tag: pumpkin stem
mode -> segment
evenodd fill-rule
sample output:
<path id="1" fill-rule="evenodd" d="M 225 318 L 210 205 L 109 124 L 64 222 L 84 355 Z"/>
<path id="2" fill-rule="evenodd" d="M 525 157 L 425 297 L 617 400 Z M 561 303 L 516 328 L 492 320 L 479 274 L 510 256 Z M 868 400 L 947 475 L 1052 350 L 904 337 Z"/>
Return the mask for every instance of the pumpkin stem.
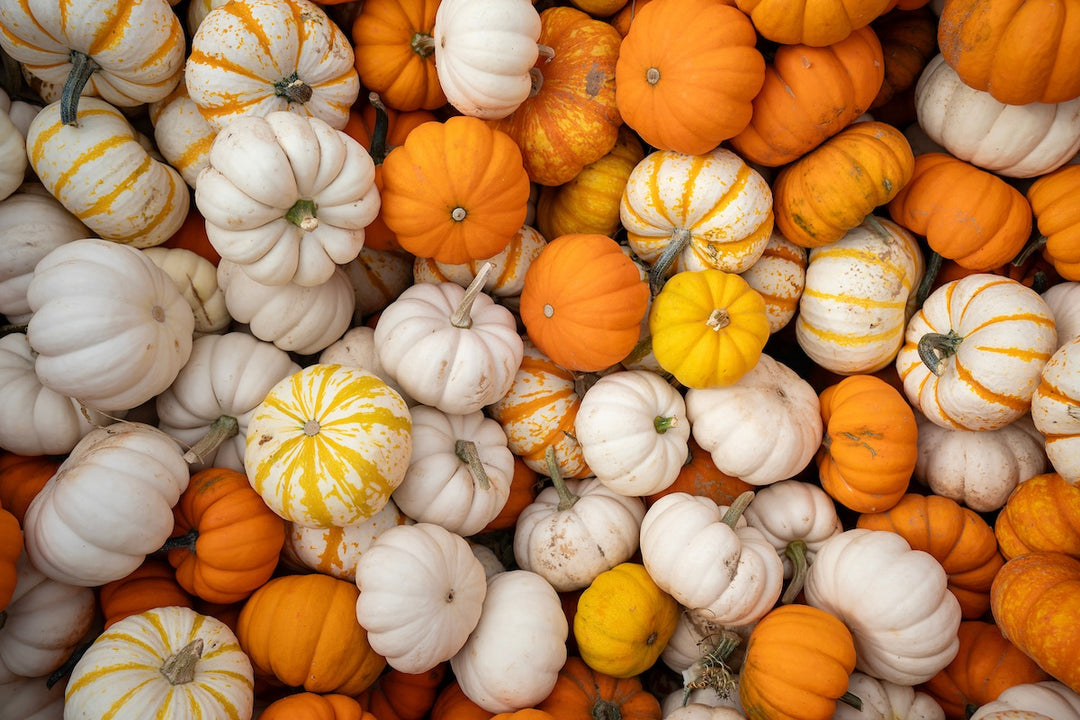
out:
<path id="1" fill-rule="evenodd" d="M 165 660 L 161 667 L 160 671 L 173 686 L 190 683 L 194 680 L 196 665 L 203 653 L 204 643 L 203 638 L 197 638 Z"/>
<path id="2" fill-rule="evenodd" d="M 737 680 L 727 665 L 726 660 L 743 641 L 738 634 L 726 628 L 721 628 L 718 632 L 710 635 L 700 643 L 704 646 L 707 639 L 712 646 L 698 660 L 682 673 L 684 686 L 683 704 L 685 705 L 691 690 L 712 687 L 721 696 L 730 697 L 737 687 Z"/>
<path id="3" fill-rule="evenodd" d="M 1044 235 L 1039 235 L 1029 242 L 1017 255 L 1010 263 L 1015 267 L 1021 267 L 1035 252 L 1040 250 L 1046 245 L 1048 238 Z"/>
<path id="4" fill-rule="evenodd" d="M 647 335 L 638 341 L 634 347 L 620 363 L 624 365 L 632 365 L 641 361 L 652 351 L 652 339 L 651 335 Z"/>
<path id="5" fill-rule="evenodd" d="M 705 323 L 708 328 L 717 332 L 730 325 L 731 320 L 728 312 L 726 308 L 714 308 L 711 312 Z"/>
<path id="6" fill-rule="evenodd" d="M 479 455 L 475 442 L 469 440 L 457 439 L 455 442 L 455 455 L 463 462 L 467 464 L 474 479 L 484 491 L 489 490 L 491 486 L 490 480 L 487 474 Z"/>
<path id="7" fill-rule="evenodd" d="M 78 662 L 92 645 L 93 641 L 87 641 L 78 646 L 66 660 L 54 671 L 46 678 L 46 689 L 50 689 L 65 677 L 70 674 Z"/>
<path id="8" fill-rule="evenodd" d="M 663 416 L 656 416 L 654 419 L 654 427 L 657 433 L 662 435 L 672 428 L 678 426 L 678 420 L 677 416 L 671 416 L 667 417 Z"/>
<path id="9" fill-rule="evenodd" d="M 863 706 L 862 699 L 850 692 L 845 692 L 838 700 L 851 707 L 856 710 L 861 711 Z"/>
<path id="10" fill-rule="evenodd" d="M 947 334 L 935 333 L 926 333 L 920 339 L 917 346 L 918 355 L 922 361 L 932 373 L 938 376 L 942 375 L 945 369 L 944 364 L 944 359 L 956 353 L 957 349 L 963 338 L 950 329 Z"/>
<path id="11" fill-rule="evenodd" d="M 649 285 L 654 297 L 663 285 L 668 272 L 676 259 L 687 246 L 692 238 L 692 233 L 686 228 L 677 228 L 672 233 L 670 240 L 651 268 L 649 274 Z"/>
<path id="12" fill-rule="evenodd" d="M 530 83 L 530 89 L 528 97 L 533 98 L 539 94 L 543 86 L 544 80 L 542 72 L 537 66 L 529 69 Z"/>
<path id="13" fill-rule="evenodd" d="M 28 324 L 5 324 L 0 326 L 0 337 L 6 336 L 6 335 L 26 332 L 28 328 Z"/>
<path id="14" fill-rule="evenodd" d="M 369 154 L 376 166 L 381 165 L 389 151 L 387 139 L 389 126 L 388 112 L 378 93 L 370 92 L 368 98 L 370 103 L 375 110 L 375 122 L 371 134 L 371 140 Z"/>
<path id="15" fill-rule="evenodd" d="M 621 705 L 602 698 L 597 698 L 594 702 L 591 708 L 591 717 L 595 720 L 622 720 Z"/>
<path id="16" fill-rule="evenodd" d="M 452 327 L 466 329 L 472 326 L 471 311 L 474 302 L 483 289 L 488 275 L 494 267 L 494 263 L 489 261 L 484 263 L 466 289 L 465 293 L 450 319 Z"/>
<path id="17" fill-rule="evenodd" d="M 77 117 L 78 101 L 86 84 L 93 73 L 101 68 L 87 53 L 72 49 L 69 55 L 69 60 L 72 66 L 63 86 L 60 100 L 61 120 L 63 125 L 77 126 Z"/>
<path id="18" fill-rule="evenodd" d="M 167 552 L 176 549 L 186 549 L 192 553 L 195 553 L 195 546 L 199 536 L 197 528 L 193 528 L 183 535 L 170 537 L 165 542 L 158 552 Z"/>
<path id="19" fill-rule="evenodd" d="M 888 232 L 884 227 L 876 216 L 871 213 L 866 216 L 863 221 L 870 229 L 881 237 L 888 239 L 890 236 Z"/>
<path id="20" fill-rule="evenodd" d="M 930 293 L 937 276 L 939 274 L 943 261 L 943 257 L 935 251 L 930 250 L 926 258 L 926 268 L 922 279 L 917 290 L 916 295 L 915 308 L 921 307 Z"/>
<path id="21" fill-rule="evenodd" d="M 555 454 L 555 450 L 552 446 L 548 446 L 545 451 L 545 460 L 547 467 L 549 476 L 559 496 L 560 501 L 557 507 L 558 511 L 564 511 L 569 509 L 580 499 L 569 490 L 559 470 Z"/>
<path id="22" fill-rule="evenodd" d="M 184 461 L 190 464 L 197 462 L 201 462 L 203 458 L 214 452 L 226 441 L 237 435 L 239 430 L 238 421 L 234 416 L 222 415 L 217 418 L 210 426 L 206 434 L 195 443 L 183 456 Z"/>
<path id="23" fill-rule="evenodd" d="M 538 55 L 544 58 L 549 61 L 555 57 L 555 50 L 550 46 L 538 43 L 537 45 Z"/>
<path id="24" fill-rule="evenodd" d="M 290 102 L 294 102 L 303 104 L 309 101 L 313 94 L 313 89 L 309 85 L 299 78 L 297 72 L 294 71 L 290 76 L 274 83 L 274 91 L 276 96 L 283 97 Z"/>
<path id="25" fill-rule="evenodd" d="M 430 56 L 435 51 L 435 43 L 432 35 L 425 33 L 415 32 L 411 38 L 410 45 L 411 49 L 421 57 L 425 58 Z"/>
<path id="26" fill-rule="evenodd" d="M 738 520 L 741 516 L 743 512 L 753 499 L 756 494 L 751 490 L 747 490 L 736 497 L 726 511 L 722 519 L 725 524 L 734 529 Z"/>
<path id="27" fill-rule="evenodd" d="M 791 604 L 802 590 L 804 585 L 808 567 L 805 553 L 806 549 L 804 540 L 797 539 L 788 543 L 785 549 L 785 555 L 792 562 L 793 570 L 791 579 L 781 598 L 781 604 Z"/>
<path id="28" fill-rule="evenodd" d="M 319 224 L 316 214 L 317 207 L 313 200 L 307 199 L 299 199 L 290 207 L 284 218 L 306 232 L 314 231 Z"/>
<path id="29" fill-rule="evenodd" d="M 964 708 L 964 716 L 965 720 L 969 720 L 979 709 L 977 705 L 971 703 L 967 703 Z"/>

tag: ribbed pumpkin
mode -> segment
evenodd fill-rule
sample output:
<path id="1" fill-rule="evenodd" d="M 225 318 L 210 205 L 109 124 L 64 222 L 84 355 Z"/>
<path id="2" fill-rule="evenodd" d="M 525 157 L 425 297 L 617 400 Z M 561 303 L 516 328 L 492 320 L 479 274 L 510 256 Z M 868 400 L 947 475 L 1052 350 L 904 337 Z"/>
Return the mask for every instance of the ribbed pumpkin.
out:
<path id="1" fill-rule="evenodd" d="M 666 0 L 641 6 L 622 43 L 616 70 L 616 101 L 623 120 L 654 148 L 690 154 L 706 153 L 746 128 L 753 112 L 752 101 L 764 84 L 765 60 L 755 46 L 756 34 L 748 16 L 734 7 L 708 0 Z"/>
<path id="2" fill-rule="evenodd" d="M 954 260 L 963 267 L 984 272 L 1009 262 L 1025 244 L 1032 228 L 1031 208 L 1022 194 L 999 177 L 945 153 L 933 152 L 919 155 L 915 160 L 910 180 L 889 203 L 888 210 L 893 220 L 914 233 L 925 237 L 931 249 L 943 257 Z"/>
<path id="3" fill-rule="evenodd" d="M 746 160 L 768 166 L 780 166 L 795 160 L 845 128 L 868 109 L 880 90 L 885 71 L 882 47 L 874 31 L 868 26 L 857 29 L 841 41 L 822 48 L 805 45 L 780 45 L 766 68 L 764 85 L 753 101 L 753 114 L 748 127 L 730 140 L 731 147 Z"/>
<path id="4" fill-rule="evenodd" d="M 883 122 L 866 120 L 849 126 L 779 172 L 773 183 L 775 221 L 778 229 L 790 241 L 807 248 L 818 247 L 838 240 L 849 230 L 860 224 L 873 209 L 890 201 L 911 178 L 915 161 L 909 142 L 899 130 Z"/>
<path id="5" fill-rule="evenodd" d="M 30 503 L 49 479 L 60 468 L 60 461 L 47 456 L 26 456 L 3 451 L 0 455 L 0 504 L 21 523 Z"/>
<path id="6" fill-rule="evenodd" d="M 386 105 L 399 111 L 434 110 L 446 104 L 446 97 L 442 90 L 434 64 L 434 46 L 431 40 L 438 4 L 437 0 L 372 0 L 363 4 L 351 27 L 354 51 L 354 64 L 363 86 L 378 94 Z"/>
<path id="7" fill-rule="evenodd" d="M 1074 0 L 950 0 L 941 11 L 938 28 L 938 42 L 947 62 L 956 70 L 965 84 L 978 90 L 984 90 L 1003 103 L 1022 105 L 1033 102 L 1058 103 L 1080 96 L 1080 69 L 1074 60 L 1080 53 L 1080 4 Z"/>
<path id="8" fill-rule="evenodd" d="M 262 720 L 382 720 L 371 713 L 364 710 L 357 700 L 347 695 L 332 693 L 323 695 L 309 692 L 302 692 L 283 697 L 267 705 L 258 717 Z"/>
<path id="9" fill-rule="evenodd" d="M 1037 475 L 1019 484 L 1013 491 L 997 516 L 994 529 L 1002 554 L 1008 559 L 1036 551 L 1058 552 L 1080 558 L 1080 487 L 1066 482 L 1056 471 Z"/>
<path id="10" fill-rule="evenodd" d="M 99 605 L 103 614 L 105 628 L 126 617 L 161 607 L 177 606 L 193 608 L 193 600 L 176 580 L 173 568 L 164 560 L 148 558 L 142 565 L 126 577 L 102 585 L 98 592 Z"/>
<path id="11" fill-rule="evenodd" d="M 270 580 L 249 597 L 239 615 L 237 633 L 241 646 L 251 659 L 257 675 L 273 683 L 299 687 L 311 692 L 356 695 L 370 686 L 386 666 L 386 661 L 369 647 L 366 631 L 356 621 L 355 606 L 359 591 L 355 584 L 317 573 L 306 575 L 286 575 Z"/>
<path id="12" fill-rule="evenodd" d="M 1080 337 L 1074 337 L 1062 345 L 1051 357 L 1043 369 L 1040 381 L 1032 397 L 1031 416 L 1035 427 L 1044 435 L 1046 453 L 1054 469 L 1066 481 L 1073 484 L 1080 483 L 1080 409 L 1080 375 L 1076 371 L 1076 364 L 1080 358 Z"/>
<path id="13" fill-rule="evenodd" d="M 617 678 L 592 669 L 580 658 L 571 656 L 559 672 L 553 692 L 535 707 L 563 720 L 593 720 L 597 718 L 612 720 L 659 720 L 661 716 L 660 703 L 654 695 L 645 690 L 639 677 Z"/>
<path id="14" fill-rule="evenodd" d="M 444 662 L 425 672 L 416 674 L 408 673 L 392 668 L 385 672 L 370 686 L 356 698 L 363 708 L 379 720 L 421 720 L 427 716 L 435 702 L 450 664 Z"/>
<path id="15" fill-rule="evenodd" d="M 825 389 L 819 396 L 825 435 L 815 459 L 825 491 L 839 503 L 857 512 L 881 512 L 895 506 L 906 492 L 917 461 L 918 430 L 914 413 L 900 392 L 878 377 L 871 375 L 853 375 Z"/>
<path id="16" fill-rule="evenodd" d="M 680 492 L 707 497 L 719 505 L 730 506 L 737 497 L 747 491 L 753 490 L 754 486 L 719 470 L 710 455 L 691 438 L 688 441 L 688 458 L 671 486 L 657 493 L 644 497 L 647 506 L 651 506 L 655 501 L 668 494 Z"/>
<path id="17" fill-rule="evenodd" d="M 9 604 L 13 596 L 17 579 L 17 572 L 16 563 L 23 550 L 23 538 L 19 521 L 9 512 L 0 505 L 0 613 Z"/>
<path id="18" fill-rule="evenodd" d="M 788 45 L 803 44 L 813 46 L 826 46 L 843 40 L 858 28 L 866 25 L 893 6 L 893 0 L 826 0 L 822 2 L 811 2 L 807 0 L 737 0 L 736 5 L 750 16 L 758 32 L 765 38 L 774 42 Z"/>
<path id="19" fill-rule="evenodd" d="M 440 690 L 431 712 L 431 720 L 489 720 L 493 717 L 494 713 L 484 709 L 471 700 L 464 692 L 455 678 Z"/>
<path id="20" fill-rule="evenodd" d="M 932 495 L 907 494 L 890 508 L 884 511 L 860 515 L 856 527 L 894 532 L 905 538 L 913 550 L 924 550 L 940 562 L 948 577 L 948 589 L 959 599 L 963 618 L 972 619 L 982 617 L 989 607 L 989 591 L 994 577 L 1005 561 L 999 552 L 993 530 L 980 515 L 948 498 Z"/>
<path id="21" fill-rule="evenodd" d="M 1075 202 L 1080 189 L 1080 165 L 1071 164 L 1037 179 L 1028 189 L 1026 195 L 1035 217 L 1040 235 L 1046 239 L 1042 252 L 1063 279 L 1080 282 L 1080 203 Z"/>
<path id="22" fill-rule="evenodd" d="M 575 371 L 597 371 L 607 368 L 623 359 L 634 347 L 640 335 L 640 323 L 648 308 L 649 291 L 636 265 L 610 237 L 593 234 L 568 234 L 552 240 L 528 268 L 520 301 L 520 316 L 528 335 L 539 349 L 564 368 Z"/>
<path id="23" fill-rule="evenodd" d="M 800 299 L 804 291 L 808 261 L 807 250 L 789 241 L 780 234 L 774 231 L 757 261 L 740 275 L 764 298 L 771 333 L 775 333 L 785 327 L 797 314 Z"/>
<path id="24" fill-rule="evenodd" d="M 870 106 L 871 110 L 882 105 L 912 89 L 916 83 L 922 70 L 937 51 L 937 17 L 931 9 L 925 5 L 916 9 L 906 9 L 895 8 L 872 22 L 871 27 L 877 35 L 883 50 L 884 64 L 884 78 L 878 94 Z"/>
<path id="25" fill-rule="evenodd" d="M 525 221 L 530 186 L 519 148 L 507 134 L 474 117 L 456 115 L 444 123 L 432 122 L 415 127 L 402 145 L 389 154 L 384 161 L 381 216 L 403 249 L 419 257 L 429 257 L 444 263 L 459 263 L 492 257 L 504 248 Z"/>

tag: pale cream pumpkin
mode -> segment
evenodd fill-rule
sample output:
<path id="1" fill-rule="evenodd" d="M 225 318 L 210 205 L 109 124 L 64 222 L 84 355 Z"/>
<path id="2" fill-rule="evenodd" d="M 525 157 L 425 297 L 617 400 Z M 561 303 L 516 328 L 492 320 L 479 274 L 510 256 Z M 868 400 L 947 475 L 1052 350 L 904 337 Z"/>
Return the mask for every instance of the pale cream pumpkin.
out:
<path id="1" fill-rule="evenodd" d="M 1031 398 L 1031 416 L 1035 426 L 1045 437 L 1045 447 L 1046 453 L 1055 471 L 1071 484 L 1080 484 L 1080 373 L 1076 372 L 1080 360 L 1080 336 L 1068 342 L 1055 352 L 1043 368 L 1040 381 Z"/>
<path id="2" fill-rule="evenodd" d="M 195 187 L 198 174 L 209 163 L 209 151 L 217 132 L 210 126 L 188 94 L 186 83 L 181 82 L 169 95 L 149 105 L 148 110 L 157 149 L 170 165 L 180 172 L 185 181 L 191 188 Z M 199 4 L 192 1 L 191 6 Z"/>
<path id="3" fill-rule="evenodd" d="M 323 350 L 318 357 L 318 362 L 363 368 L 375 374 L 394 390 L 399 393 L 410 407 L 418 404 L 400 386 L 382 365 L 374 339 L 374 328 L 364 325 L 351 328 L 338 340 Z"/>
<path id="4" fill-rule="evenodd" d="M 1080 282 L 1072 281 L 1065 281 L 1054 284 L 1044 291 L 1042 295 L 1053 315 L 1058 338 L 1058 348 L 1080 335 Z"/>
<path id="5" fill-rule="evenodd" d="M 364 552 L 373 544 L 377 537 L 391 528 L 414 522 L 401 512 L 391 498 L 379 511 L 357 524 L 345 526 L 333 526 L 325 528 L 310 528 L 294 523 L 288 525 L 281 558 L 288 566 L 297 570 L 310 570 L 351 582 L 355 582 L 357 562 Z"/>
<path id="6" fill-rule="evenodd" d="M 227 309 L 224 293 L 218 285 L 216 267 L 212 262 L 190 250 L 178 247 L 170 248 L 158 246 L 144 249 L 145 254 L 172 279 L 178 290 L 191 307 L 195 323 L 194 332 L 199 335 L 224 331 L 232 321 Z"/>
<path id="7" fill-rule="evenodd" d="M 787 240 L 774 228 L 762 254 L 754 264 L 740 274 L 747 283 L 763 297 L 771 333 L 775 333 L 785 327 L 797 314 L 800 300 L 805 288 L 808 259 L 807 250 Z"/>
<path id="8" fill-rule="evenodd" d="M 10 99 L 6 91 L 0 88 L 0 200 L 5 199 L 17 190 L 19 186 L 23 183 L 28 165 L 25 147 L 25 137 L 9 115 L 9 111 L 11 104 Z"/>

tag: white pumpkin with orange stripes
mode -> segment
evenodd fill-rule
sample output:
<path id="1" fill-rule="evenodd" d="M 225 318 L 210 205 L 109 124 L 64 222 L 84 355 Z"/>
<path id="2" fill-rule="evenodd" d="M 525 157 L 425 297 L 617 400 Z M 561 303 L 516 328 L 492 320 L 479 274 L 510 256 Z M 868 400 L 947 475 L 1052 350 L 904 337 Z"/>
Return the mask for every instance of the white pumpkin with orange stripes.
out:
<path id="1" fill-rule="evenodd" d="M 1080 484 L 1080 337 L 1075 337 L 1056 351 L 1043 368 L 1041 380 L 1032 397 L 1031 406 L 1031 415 L 1036 427 L 1045 437 L 1045 447 L 1047 455 L 1056 472 L 1071 484 Z"/>
<path id="2" fill-rule="evenodd" d="M 946 283 L 930 294 L 907 325 L 904 344 L 897 355 L 896 366 L 908 400 L 932 422 L 943 427 L 985 431 L 1003 427 L 1027 413 L 1044 367 L 1057 347 L 1056 327 L 1050 308 L 1038 293 L 1015 280 L 989 273 L 979 273 Z"/>

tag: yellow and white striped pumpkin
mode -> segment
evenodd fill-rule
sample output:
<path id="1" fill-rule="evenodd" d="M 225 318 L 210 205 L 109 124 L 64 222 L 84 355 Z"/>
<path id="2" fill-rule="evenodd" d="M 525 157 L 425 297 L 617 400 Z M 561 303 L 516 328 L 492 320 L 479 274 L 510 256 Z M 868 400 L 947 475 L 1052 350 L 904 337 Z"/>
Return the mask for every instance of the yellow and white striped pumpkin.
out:
<path id="1" fill-rule="evenodd" d="M 1031 415 L 1036 427 L 1045 437 L 1045 447 L 1047 455 L 1056 472 L 1071 484 L 1080 484 L 1080 337 L 1075 337 L 1057 350 L 1043 368 L 1041 380 L 1032 397 L 1031 406 Z"/>
<path id="2" fill-rule="evenodd" d="M 740 275 L 764 300 L 771 333 L 775 333 L 786 326 L 796 314 L 805 285 L 808 260 L 806 249 L 792 243 L 774 229 L 761 256 L 753 265 Z"/>
<path id="3" fill-rule="evenodd" d="M 222 720 L 246 720 L 252 716 L 254 701 L 253 667 L 232 630 L 220 620 L 184 607 L 164 607 L 129 616 L 118 621 L 97 637 L 73 669 L 65 694 L 64 718 L 68 720 L 141 720 L 145 718 L 214 718 Z"/>
<path id="4" fill-rule="evenodd" d="M 930 294 L 907 325 L 904 344 L 897 355 L 896 366 L 908 400 L 933 423 L 949 428 L 988 430 L 1000 428 L 1027 414 L 1043 369 L 1057 347 L 1055 324 L 1049 307 L 1039 294 L 1015 280 L 989 273 L 979 273 L 946 283 Z"/>
<path id="5" fill-rule="evenodd" d="M 339 365 L 315 363 L 280 381 L 252 413 L 246 437 L 245 468 L 250 482 L 271 509 L 290 522 L 310 527 L 342 526 L 360 523 L 380 511 L 404 478 L 412 453 L 411 416 L 405 401 L 382 380 L 367 370 Z"/>
<path id="6" fill-rule="evenodd" d="M 903 342 L 907 321 L 914 308 L 915 293 L 924 274 L 924 262 L 915 237 L 902 227 L 886 219 L 872 218 L 849 230 L 841 240 L 810 250 L 804 288 L 795 320 L 795 331 L 798 344 L 813 361 L 825 369 L 841 374 L 872 373 L 893 362 Z"/>
<path id="7" fill-rule="evenodd" d="M 78 112 L 78 126 L 61 123 L 60 102 L 50 103 L 37 114 L 28 129 L 26 144 L 30 164 L 43 185 L 69 211 L 102 239 L 141 248 L 159 245 L 169 239 L 181 226 L 190 208 L 189 190 L 181 175 L 169 165 L 154 159 L 140 142 L 136 132 L 122 113 L 103 99 L 88 97 L 81 100 Z"/>
<path id="8" fill-rule="evenodd" d="M 179 83 L 171 93 L 161 100 L 149 105 L 148 109 L 157 148 L 168 163 L 178 170 L 188 185 L 194 189 L 199 172 L 209 164 L 209 151 L 216 134 L 189 96 L 185 83 Z"/>

